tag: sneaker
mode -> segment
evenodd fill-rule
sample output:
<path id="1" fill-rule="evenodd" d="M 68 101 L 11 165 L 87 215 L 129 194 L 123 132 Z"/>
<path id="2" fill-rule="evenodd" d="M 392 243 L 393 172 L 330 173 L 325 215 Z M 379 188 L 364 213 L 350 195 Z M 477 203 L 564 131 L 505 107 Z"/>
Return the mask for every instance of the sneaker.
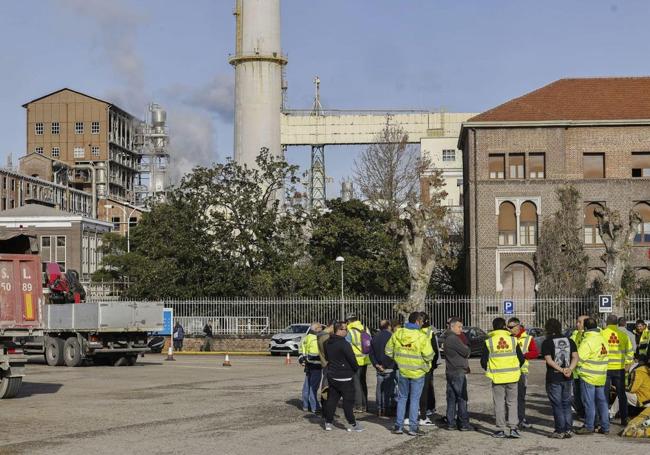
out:
<path id="1" fill-rule="evenodd" d="M 474 431 L 474 427 L 470 426 L 472 425 L 469 425 L 465 426 L 461 426 L 459 429 L 459 431 L 465 432 L 468 431 Z"/>
<path id="2" fill-rule="evenodd" d="M 602 427 L 594 431 L 594 433 L 603 434 L 603 435 L 607 435 L 609 434 L 609 430 L 603 430 Z"/>
<path id="3" fill-rule="evenodd" d="M 567 432 L 563 433 L 563 438 L 565 439 L 569 439 L 573 437 L 573 433 L 571 432 Z"/>
<path id="4" fill-rule="evenodd" d="M 517 429 L 512 429 L 511 428 L 509 437 L 512 438 L 517 439 L 521 438 L 521 436 Z"/>
<path id="5" fill-rule="evenodd" d="M 305 407 L 302 408 L 303 412 L 309 412 L 309 408 Z"/>
<path id="6" fill-rule="evenodd" d="M 533 425 L 529 423 L 529 422 L 524 419 L 523 421 L 519 423 L 519 427 L 525 429 L 529 429 L 533 427 Z"/>
<path id="7" fill-rule="evenodd" d="M 547 436 L 550 438 L 553 439 L 564 439 L 565 437 L 565 433 L 554 432 Z"/>
<path id="8" fill-rule="evenodd" d="M 334 426 L 330 423 L 325 423 L 324 426 L 324 430 L 327 431 L 332 431 L 333 427 Z"/>
<path id="9" fill-rule="evenodd" d="M 595 432 L 592 430 L 590 430 L 583 426 L 583 427 L 578 428 L 575 430 L 575 434 L 578 435 L 591 435 Z"/>
<path id="10" fill-rule="evenodd" d="M 409 419 L 407 418 L 405 418 L 403 422 L 404 425 L 407 426 L 409 425 Z"/>
<path id="11" fill-rule="evenodd" d="M 365 430 L 358 422 L 353 425 L 347 427 L 347 431 L 350 432 L 361 432 Z"/>
<path id="12" fill-rule="evenodd" d="M 433 416 L 435 411 L 430 409 L 429 409 L 427 410 L 426 411 L 426 416 L 428 417 Z"/>
<path id="13" fill-rule="evenodd" d="M 434 428 L 436 428 L 436 426 L 427 416 L 427 418 L 419 420 L 419 425 L 422 426 L 426 426 Z"/>
<path id="14" fill-rule="evenodd" d="M 392 430 L 391 429 L 392 434 L 400 435 L 404 434 L 403 430 L 400 428 L 396 426 L 394 426 Z"/>
<path id="15" fill-rule="evenodd" d="M 495 431 L 492 435 L 493 438 L 505 438 L 507 437 L 504 431 Z"/>
<path id="16" fill-rule="evenodd" d="M 426 434 L 422 431 L 418 429 L 414 430 L 410 430 L 406 431 L 406 434 L 410 436 L 422 436 Z"/>

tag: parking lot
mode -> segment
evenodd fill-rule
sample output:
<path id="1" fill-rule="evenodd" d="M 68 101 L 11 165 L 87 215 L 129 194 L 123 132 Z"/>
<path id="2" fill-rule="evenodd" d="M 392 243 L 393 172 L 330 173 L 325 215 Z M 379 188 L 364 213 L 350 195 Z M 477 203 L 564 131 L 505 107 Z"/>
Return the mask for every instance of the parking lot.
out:
<path id="1" fill-rule="evenodd" d="M 232 357 L 232 368 L 222 367 L 223 356 L 177 356 L 176 362 L 165 362 L 164 356 L 148 355 L 132 367 L 100 367 L 60 368 L 48 367 L 37 357 L 28 365 L 28 375 L 17 398 L 0 402 L 3 425 L 0 454 L 75 454 L 80 453 L 144 454 L 215 453 L 231 454 L 322 453 L 368 454 L 391 453 L 446 453 L 459 452 L 486 453 L 506 450 L 512 454 L 615 452 L 640 453 L 648 447 L 637 441 L 624 440 L 614 435 L 606 436 L 597 435 L 567 440 L 551 440 L 546 437 L 552 429 L 552 419 L 543 386 L 543 363 L 532 362 L 531 384 L 529 390 L 529 419 L 534 425 L 533 431 L 524 431 L 522 440 L 495 440 L 488 436 L 494 425 L 489 387 L 476 360 L 471 360 L 472 372 L 469 378 L 471 418 L 477 432 L 462 433 L 431 429 L 426 436 L 417 439 L 393 435 L 388 431 L 392 421 L 367 414 L 359 417 L 368 431 L 357 434 L 338 429 L 327 433 L 322 430 L 319 418 L 304 414 L 300 408 L 300 393 L 303 377 L 301 368 L 296 365 L 285 366 L 283 357 Z M 444 368 L 436 371 L 438 412 L 444 411 Z M 368 372 L 370 395 L 374 397 L 374 373 Z M 614 424 L 613 433 L 621 429 Z"/>

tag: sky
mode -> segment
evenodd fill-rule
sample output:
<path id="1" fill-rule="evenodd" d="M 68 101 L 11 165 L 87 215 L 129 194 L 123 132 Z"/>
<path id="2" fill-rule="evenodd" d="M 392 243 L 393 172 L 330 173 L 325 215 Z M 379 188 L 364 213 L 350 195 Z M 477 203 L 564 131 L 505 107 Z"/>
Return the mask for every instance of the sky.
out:
<path id="1" fill-rule="evenodd" d="M 311 108 L 313 97 L 312 79 L 317 75 L 321 78 L 321 98 L 324 109 L 423 109 L 468 112 L 481 112 L 562 77 L 650 75 L 650 26 L 650 1 L 538 0 L 282 0 L 282 47 L 287 56 L 288 108 Z M 159 102 L 168 112 L 171 151 L 176 177 L 198 165 L 205 165 L 231 157 L 233 141 L 234 71 L 226 59 L 234 50 L 234 0 L 0 0 L 0 164 L 12 153 L 14 164 L 26 152 L 24 103 L 65 86 L 110 101 L 142 118 L 150 101 Z M 327 195 L 337 195 L 341 179 L 351 175 L 358 148 L 330 147 L 326 149 L 327 173 L 333 181 Z M 288 160 L 307 169 L 310 151 L 301 148 L 287 151 Z"/>

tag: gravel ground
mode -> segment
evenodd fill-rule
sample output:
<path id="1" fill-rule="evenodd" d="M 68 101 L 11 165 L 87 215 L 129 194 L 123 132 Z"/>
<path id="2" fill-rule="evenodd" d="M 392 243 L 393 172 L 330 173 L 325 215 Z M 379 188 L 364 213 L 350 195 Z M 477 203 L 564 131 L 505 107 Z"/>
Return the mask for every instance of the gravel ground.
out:
<path id="1" fill-rule="evenodd" d="M 301 412 L 300 393 L 303 377 L 301 368 L 295 365 L 285 366 L 283 358 L 263 357 L 232 357 L 232 368 L 221 367 L 222 356 L 177 356 L 176 362 L 167 362 L 159 355 L 149 355 L 132 367 L 111 367 L 51 368 L 35 357 L 28 367 L 26 380 L 17 398 L 0 401 L 3 429 L 0 454 L 168 454 L 196 453 L 253 454 L 303 453 L 312 450 L 343 454 L 403 453 L 416 454 L 470 452 L 476 454 L 507 450 L 509 454 L 584 453 L 624 451 L 628 453 L 645 453 L 650 447 L 643 442 L 622 439 L 614 435 L 606 436 L 598 435 L 555 441 L 546 437 L 552 430 L 552 419 L 543 386 L 543 363 L 532 362 L 529 390 L 529 418 L 535 428 L 523 432 L 522 440 L 495 440 L 488 436 L 495 429 L 489 386 L 476 360 L 471 361 L 473 372 L 469 377 L 470 410 L 472 423 L 478 431 L 463 433 L 429 429 L 426 435 L 416 439 L 390 434 L 391 420 L 366 414 L 359 417 L 367 430 L 360 434 L 344 432 L 341 425 L 328 434 L 321 429 L 320 418 Z M 438 369 L 435 377 L 438 412 L 444 412 L 444 369 Z M 374 373 L 368 372 L 370 396 L 374 398 Z M 622 428 L 612 425 L 614 434 Z"/>

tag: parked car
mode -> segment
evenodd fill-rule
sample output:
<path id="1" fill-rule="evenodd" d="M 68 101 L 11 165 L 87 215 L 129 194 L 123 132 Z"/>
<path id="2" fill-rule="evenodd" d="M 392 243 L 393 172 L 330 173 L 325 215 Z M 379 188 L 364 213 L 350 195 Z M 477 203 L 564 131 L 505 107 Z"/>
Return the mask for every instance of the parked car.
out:
<path id="1" fill-rule="evenodd" d="M 298 355 L 299 347 L 302 340 L 309 330 L 311 324 L 307 323 L 300 323 L 296 324 L 292 324 L 279 333 L 272 336 L 269 346 L 270 355 L 279 355 L 288 353 L 292 355 Z"/>
<path id="2" fill-rule="evenodd" d="M 471 352 L 470 356 L 480 356 L 483 350 L 484 344 L 485 346 L 485 341 L 488 337 L 486 333 L 480 328 L 471 326 L 463 327 L 463 332 L 468 339 Z M 438 336 L 438 341 L 442 355 L 444 355 L 444 343 L 446 332 L 442 331 Z"/>

